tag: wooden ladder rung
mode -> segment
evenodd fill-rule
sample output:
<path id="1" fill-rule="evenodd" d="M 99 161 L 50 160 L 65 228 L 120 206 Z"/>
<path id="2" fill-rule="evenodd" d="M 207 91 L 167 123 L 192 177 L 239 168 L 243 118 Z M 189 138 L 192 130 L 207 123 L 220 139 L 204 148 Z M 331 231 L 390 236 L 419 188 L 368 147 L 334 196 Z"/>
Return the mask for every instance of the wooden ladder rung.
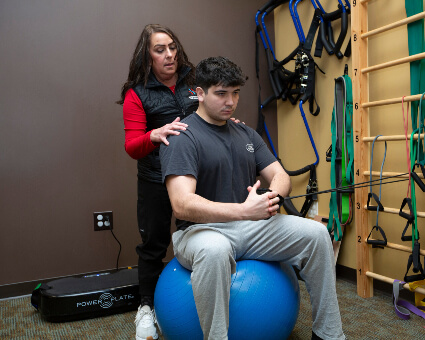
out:
<path id="1" fill-rule="evenodd" d="M 388 136 L 380 136 L 376 139 L 377 143 L 379 141 L 399 141 L 404 140 L 406 139 L 405 135 L 390 135 Z M 371 137 L 366 137 L 362 138 L 362 141 L 365 142 L 373 142 L 373 141 L 376 137 L 377 136 L 373 136 Z M 414 141 L 418 139 L 418 134 L 414 134 L 413 137 Z M 425 134 L 420 134 L 420 138 L 424 140 Z M 410 134 L 406 137 L 410 140 L 412 135 Z"/>
<path id="2" fill-rule="evenodd" d="M 370 271 L 367 271 L 366 274 L 368 277 L 391 284 L 396 280 L 379 274 L 374 273 Z M 413 291 L 425 295 L 425 289 L 418 287 L 415 289 L 411 291 Z M 403 289 L 404 288 L 408 290 L 411 290 L 409 285 L 407 283 L 403 285 Z"/>
<path id="3" fill-rule="evenodd" d="M 389 99 L 376 101 L 370 102 L 365 102 L 360 104 L 362 108 L 366 108 L 394 104 L 402 103 L 403 97 L 396 97 L 398 98 L 393 98 Z M 406 96 L 404 98 L 404 102 L 406 102 L 417 101 L 421 99 L 422 94 L 416 94 L 418 95 Z"/>
<path id="4" fill-rule="evenodd" d="M 421 53 L 402 58 L 383 63 L 368 67 L 361 69 L 361 72 L 365 74 L 370 72 L 379 70 L 394 66 L 395 66 L 414 61 L 420 60 L 425 58 L 425 52 Z"/>
<path id="5" fill-rule="evenodd" d="M 406 252 L 411 253 L 412 253 L 412 249 L 408 247 L 400 245 L 393 243 L 387 242 L 387 244 L 385 247 L 389 248 Z M 420 254 L 423 256 L 425 256 L 425 250 L 420 250 Z M 371 239 L 369 240 L 373 241 L 376 239 Z"/>
<path id="6" fill-rule="evenodd" d="M 421 19 L 425 17 L 425 12 L 420 12 L 422 13 L 419 13 L 401 20 L 381 27 L 361 34 L 361 38 L 364 39 L 380 33 L 386 32 L 387 31 L 401 26 Z M 367 1 L 361 1 L 363 3 Z"/>
<path id="7" fill-rule="evenodd" d="M 399 214 L 400 209 L 397 209 L 388 207 L 384 207 L 384 210 L 382 211 L 380 211 L 380 213 L 384 213 Z M 425 217 L 425 212 L 423 212 L 417 211 L 417 216 L 420 217 Z M 408 213 L 406 214 L 411 213 L 407 210 L 403 210 L 403 212 Z M 364 205 L 364 209 L 367 210 L 367 205 Z"/>
<path id="8" fill-rule="evenodd" d="M 407 173 L 391 172 L 382 172 L 383 180 L 385 180 L 385 177 L 394 177 L 396 176 L 402 178 L 408 178 L 408 174 Z M 372 171 L 372 176 L 378 177 L 380 176 L 380 172 L 376 171 Z M 365 171 L 364 170 L 363 175 L 368 176 L 370 176 L 370 171 Z M 422 173 L 417 173 L 418 176 L 423 179 L 424 177 Z"/>

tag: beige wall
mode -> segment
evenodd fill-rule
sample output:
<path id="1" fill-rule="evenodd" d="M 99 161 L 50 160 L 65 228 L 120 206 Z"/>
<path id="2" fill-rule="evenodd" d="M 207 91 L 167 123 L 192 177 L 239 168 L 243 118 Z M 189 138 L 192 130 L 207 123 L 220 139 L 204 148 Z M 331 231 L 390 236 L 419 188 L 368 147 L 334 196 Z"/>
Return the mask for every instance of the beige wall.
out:
<path id="1" fill-rule="evenodd" d="M 330 163 L 326 161 L 326 151 L 331 144 L 330 124 L 334 98 L 334 79 L 343 74 L 346 63 L 349 67 L 349 75 L 351 75 L 351 58 L 338 59 L 334 56 L 329 56 L 324 49 L 321 58 L 313 58 L 326 75 L 316 69 L 316 88 L 315 92 L 320 111 L 318 116 L 312 116 L 308 111 L 308 104 L 304 104 L 304 110 L 320 159 L 317 169 L 318 182 L 319 190 L 325 190 L 330 188 Z M 298 105 L 294 106 L 287 102 L 279 101 L 278 108 L 279 147 L 281 160 L 287 169 L 292 170 L 314 162 L 316 158 L 305 128 Z M 282 60 L 294 50 L 299 42 L 289 11 L 289 4 L 278 7 L 275 14 L 276 50 L 278 60 Z M 339 258 L 339 263 L 352 268 L 355 268 L 355 257 L 349 254 L 355 254 L 354 233 L 350 226 L 345 232 L 342 249 Z M 299 3 L 298 10 L 305 34 L 307 34 L 313 15 L 314 9 L 310 2 Z M 308 180 L 308 174 L 291 178 L 293 183 L 293 196 L 304 194 Z M 319 215 L 328 218 L 330 194 L 321 194 L 318 199 Z M 321 1 L 325 9 L 334 10 L 336 1 Z M 335 37 L 339 32 L 341 23 L 337 20 L 334 25 Z M 300 209 L 303 203 L 303 199 L 293 200 L 295 206 Z M 342 46 L 342 52 L 344 52 L 349 39 L 348 34 Z M 289 63 L 288 68 L 294 70 L 294 63 Z M 316 42 L 315 38 L 313 46 L 313 54 Z"/>
<path id="2" fill-rule="evenodd" d="M 306 114 L 320 157 L 320 162 L 317 168 L 320 191 L 330 188 L 330 163 L 325 161 L 325 153 L 331 142 L 330 124 L 334 98 L 334 78 L 343 74 L 344 64 L 349 64 L 349 74 L 352 79 L 351 58 L 339 60 L 334 56 L 329 56 L 324 52 L 321 58 L 315 58 L 316 63 L 325 71 L 326 76 L 317 71 L 316 88 L 316 97 L 321 109 L 319 116 L 315 117 L 307 113 Z M 281 158 L 288 169 L 298 168 L 305 164 L 313 162 L 315 158 L 298 107 L 286 102 L 279 102 L 278 109 L 279 148 Z M 370 101 L 410 95 L 409 66 L 406 64 L 370 74 Z M 369 65 L 377 64 L 402 57 L 408 56 L 407 37 L 407 30 L 405 26 L 391 31 L 369 40 Z M 381 135 L 403 134 L 403 122 L 401 105 L 391 105 L 370 110 L 370 136 Z M 290 15 L 288 5 L 284 5 L 275 10 L 275 22 L 277 59 L 282 60 L 298 45 L 298 39 Z M 390 249 L 372 249 L 373 271 L 394 278 L 402 278 L 405 274 L 408 253 L 394 251 Z M 404 0 L 391 1 L 391 5 L 383 1 L 376 1 L 369 3 L 369 26 L 370 30 L 390 23 L 405 18 Z M 389 143 L 384 171 L 407 172 L 405 145 L 403 141 Z M 356 269 L 356 236 L 354 222 L 345 231 L 338 263 Z M 389 242 L 401 244 L 400 237 L 406 221 L 396 214 L 380 213 L 379 224 L 385 231 Z M 407 181 L 400 184 L 389 184 L 382 187 L 383 206 L 399 209 L 407 190 Z M 300 17 L 303 24 L 304 32 L 308 30 L 313 13 L 313 7 L 306 1 L 298 6 Z M 330 194 L 321 194 L 319 198 L 319 215 L 328 217 Z M 307 176 L 301 178 L 293 178 L 293 195 L 304 194 L 307 181 Z M 384 143 L 379 143 L 375 148 L 373 170 L 379 171 L 383 157 Z M 321 1 L 325 9 L 334 10 L 336 1 Z M 424 206 L 424 194 L 418 193 L 418 211 Z M 368 214 L 370 227 L 376 223 L 376 213 L 372 212 Z M 423 220 L 419 219 L 419 233 L 424 233 Z M 335 24 L 334 29 L 335 33 L 339 33 L 339 27 Z M 373 191 L 379 194 L 379 187 L 374 187 Z M 302 201 L 296 201 L 297 207 L 302 205 Z M 343 51 L 348 41 L 348 36 L 343 45 Z M 404 242 L 404 246 L 410 246 L 410 242 Z"/>

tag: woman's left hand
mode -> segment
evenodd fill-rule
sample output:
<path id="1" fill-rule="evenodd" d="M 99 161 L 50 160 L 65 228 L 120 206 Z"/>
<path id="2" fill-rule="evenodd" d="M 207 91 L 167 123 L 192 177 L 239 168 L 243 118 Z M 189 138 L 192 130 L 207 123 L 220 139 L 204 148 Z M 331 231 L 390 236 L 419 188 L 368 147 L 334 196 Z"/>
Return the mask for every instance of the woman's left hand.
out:
<path id="1" fill-rule="evenodd" d="M 172 123 L 168 124 L 165 125 L 160 128 L 152 130 L 150 137 L 152 142 L 163 143 L 166 145 L 170 145 L 167 139 L 168 135 L 178 135 L 181 133 L 177 130 L 186 130 L 187 124 L 180 122 L 180 118 L 178 116 Z"/>
<path id="2" fill-rule="evenodd" d="M 240 120 L 236 118 L 232 117 L 230 118 L 233 122 L 238 123 L 240 123 Z M 245 122 L 241 122 L 244 124 L 245 124 Z"/>

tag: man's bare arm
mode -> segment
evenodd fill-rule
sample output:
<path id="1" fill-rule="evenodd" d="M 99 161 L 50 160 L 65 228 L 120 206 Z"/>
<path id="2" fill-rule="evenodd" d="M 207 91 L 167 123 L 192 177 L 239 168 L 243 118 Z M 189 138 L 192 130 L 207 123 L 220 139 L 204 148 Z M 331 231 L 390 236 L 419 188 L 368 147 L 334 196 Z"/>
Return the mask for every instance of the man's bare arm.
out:
<path id="1" fill-rule="evenodd" d="M 279 163 L 280 162 L 276 161 L 265 168 L 261 172 L 260 170 L 260 174 L 269 184 L 269 189 L 278 193 L 283 197 L 288 197 L 292 189 L 290 177 Z"/>
<path id="2" fill-rule="evenodd" d="M 191 175 L 181 176 L 169 175 L 165 181 L 175 216 L 179 219 L 190 221 L 196 223 L 204 223 L 225 222 L 241 220 L 261 220 L 277 214 L 279 199 L 276 192 L 271 192 L 261 195 L 257 195 L 256 191 L 260 186 L 259 180 L 251 187 L 249 187 L 249 194 L 245 202 L 241 203 L 225 203 L 213 202 L 195 194 L 197 180 Z"/>

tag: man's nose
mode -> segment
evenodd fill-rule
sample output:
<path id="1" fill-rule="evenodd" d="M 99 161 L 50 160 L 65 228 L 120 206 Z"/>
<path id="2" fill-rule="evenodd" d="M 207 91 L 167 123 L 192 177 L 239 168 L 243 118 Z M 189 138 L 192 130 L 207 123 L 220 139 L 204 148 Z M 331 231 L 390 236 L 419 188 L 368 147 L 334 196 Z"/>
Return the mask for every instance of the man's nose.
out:
<path id="1" fill-rule="evenodd" d="M 229 106 L 233 106 L 234 102 L 234 100 L 232 96 L 233 95 L 229 95 L 228 97 L 227 95 L 226 101 L 226 105 Z"/>

